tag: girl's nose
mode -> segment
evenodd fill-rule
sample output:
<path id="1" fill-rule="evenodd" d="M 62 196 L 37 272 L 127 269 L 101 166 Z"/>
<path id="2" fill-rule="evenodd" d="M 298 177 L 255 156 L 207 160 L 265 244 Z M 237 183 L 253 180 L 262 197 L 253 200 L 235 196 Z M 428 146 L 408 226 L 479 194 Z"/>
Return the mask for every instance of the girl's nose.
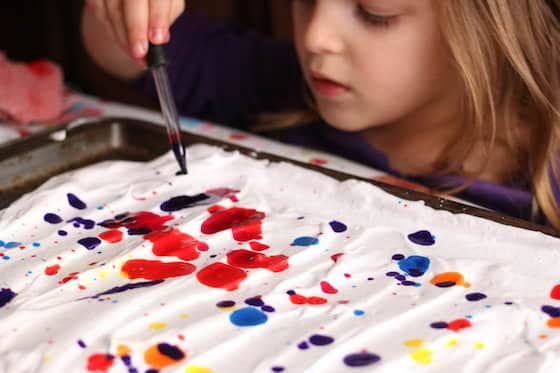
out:
<path id="1" fill-rule="evenodd" d="M 338 20 L 337 9 L 332 5 L 333 1 L 316 1 L 316 5 L 311 13 L 307 27 L 305 31 L 304 42 L 306 48 L 310 53 L 317 54 L 334 54 L 342 52 L 344 47 L 341 32 L 341 24 L 342 20 Z"/>

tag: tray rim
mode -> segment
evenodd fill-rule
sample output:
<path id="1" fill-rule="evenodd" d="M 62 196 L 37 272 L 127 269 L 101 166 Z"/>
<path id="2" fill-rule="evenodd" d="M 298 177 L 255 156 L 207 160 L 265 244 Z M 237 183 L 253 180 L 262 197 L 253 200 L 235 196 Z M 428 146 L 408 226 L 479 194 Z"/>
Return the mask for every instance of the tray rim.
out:
<path id="1" fill-rule="evenodd" d="M 217 146 L 227 151 L 237 151 L 251 158 L 273 162 L 286 162 L 333 178 L 339 181 L 352 180 L 362 181 L 375 186 L 396 197 L 411 201 L 423 201 L 428 206 L 436 210 L 443 210 L 455 214 L 464 214 L 527 230 L 536 231 L 554 237 L 560 237 L 560 232 L 549 226 L 542 225 L 482 208 L 468 205 L 441 197 L 374 180 L 300 161 L 224 141 L 193 133 L 181 128 L 181 134 L 184 142 L 187 146 L 192 144 L 201 143 Z M 71 136 L 94 127 L 107 126 L 141 127 L 149 131 L 158 132 L 166 141 L 166 128 L 160 124 L 135 118 L 112 116 L 78 122 L 74 121 L 62 126 L 48 129 L 33 134 L 27 137 L 8 142 L 0 145 L 0 161 L 13 156 L 23 155 L 33 149 L 51 143 L 59 141 L 54 139 L 52 135 L 58 132 L 65 132 L 65 139 Z M 8 203 L 13 203 L 17 198 Z"/>

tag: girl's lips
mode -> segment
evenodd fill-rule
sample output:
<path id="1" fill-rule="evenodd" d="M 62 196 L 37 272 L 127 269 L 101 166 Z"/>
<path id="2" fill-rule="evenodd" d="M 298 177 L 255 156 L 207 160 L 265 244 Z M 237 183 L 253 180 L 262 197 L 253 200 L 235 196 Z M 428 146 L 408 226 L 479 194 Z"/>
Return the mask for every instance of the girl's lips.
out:
<path id="1" fill-rule="evenodd" d="M 331 98 L 338 96 L 348 91 L 349 91 L 349 87 L 332 80 L 318 76 L 311 76 L 311 80 L 314 91 L 320 95 Z"/>

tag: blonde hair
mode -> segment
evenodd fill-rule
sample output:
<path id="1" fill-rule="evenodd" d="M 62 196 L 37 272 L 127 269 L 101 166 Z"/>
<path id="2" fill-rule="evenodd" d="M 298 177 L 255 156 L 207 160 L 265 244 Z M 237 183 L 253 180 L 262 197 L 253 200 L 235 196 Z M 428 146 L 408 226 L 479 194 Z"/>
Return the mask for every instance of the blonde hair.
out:
<path id="1" fill-rule="evenodd" d="M 498 146 L 505 147 L 514 159 L 510 160 L 518 174 L 528 169 L 534 197 L 534 207 L 538 204 L 548 220 L 556 229 L 560 229 L 560 216 L 559 207 L 553 191 L 553 184 L 560 180 L 559 160 L 560 142 L 560 0 L 433 0 L 441 21 L 442 33 L 450 51 L 450 59 L 455 64 L 464 92 L 463 102 L 460 115 L 464 118 L 463 131 L 444 148 L 435 164 L 438 173 L 454 172 L 468 177 L 467 182 L 460 186 L 448 186 L 447 193 L 455 193 L 465 188 L 481 176 Z M 257 129 L 261 131 L 287 127 L 318 116 L 312 112 L 286 112 L 261 117 Z M 461 165 L 473 152 L 482 150 L 486 161 L 477 169 L 469 173 L 461 170 Z"/>
<path id="2" fill-rule="evenodd" d="M 505 142 L 515 155 L 520 166 L 529 167 L 532 189 L 539 206 L 549 221 L 555 228 L 560 229 L 560 214 L 552 185 L 559 180 L 560 128 L 560 20 L 559 16 L 560 0 L 436 0 L 443 33 L 464 86 L 464 97 L 463 112 L 466 132 L 450 144 L 441 156 L 448 159 L 453 155 L 463 159 L 472 151 L 476 139 L 482 139 L 487 160 L 495 149 L 498 131 L 505 130 Z"/>

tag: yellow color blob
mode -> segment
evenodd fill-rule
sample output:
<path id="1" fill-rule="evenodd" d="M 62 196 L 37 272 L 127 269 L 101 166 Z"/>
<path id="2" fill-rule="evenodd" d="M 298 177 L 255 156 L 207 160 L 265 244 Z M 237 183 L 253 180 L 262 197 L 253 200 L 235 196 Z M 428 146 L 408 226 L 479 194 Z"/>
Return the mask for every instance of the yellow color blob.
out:
<path id="1" fill-rule="evenodd" d="M 209 368 L 201 366 L 189 365 L 191 366 L 187 366 L 184 373 L 213 373 L 213 371 Z"/>
<path id="2" fill-rule="evenodd" d="M 452 339 L 451 339 L 447 342 L 446 347 L 450 348 L 456 346 L 458 342 L 458 340 L 454 338 Z"/>
<path id="3" fill-rule="evenodd" d="M 432 357 L 433 353 L 430 349 L 423 347 L 425 348 L 420 348 L 415 350 L 410 353 L 411 358 L 420 364 L 430 364 L 432 361 Z"/>
<path id="4" fill-rule="evenodd" d="M 48 361 L 52 360 L 52 356 L 48 355 L 44 355 L 43 357 L 43 361 L 46 362 L 50 362 Z"/>
<path id="5" fill-rule="evenodd" d="M 131 349 L 126 345 L 125 345 L 122 344 L 117 346 L 117 355 L 119 356 L 123 356 L 130 355 Z"/>
<path id="6" fill-rule="evenodd" d="M 424 342 L 420 339 L 413 339 L 405 341 L 405 345 L 408 347 L 420 347 L 423 343 Z"/>
<path id="7" fill-rule="evenodd" d="M 163 322 L 154 322 L 149 325 L 149 328 L 156 331 L 159 330 L 166 328 L 168 326 L 167 323 Z"/>
<path id="8" fill-rule="evenodd" d="M 433 284 L 440 287 L 448 287 L 456 285 L 461 286 L 467 288 L 471 286 L 470 283 L 466 282 L 463 275 L 458 272 L 446 272 L 436 275 L 429 281 Z"/>
<path id="9" fill-rule="evenodd" d="M 182 313 L 179 315 L 181 319 L 186 319 L 190 317 L 191 316 L 187 313 Z"/>
<path id="10" fill-rule="evenodd" d="M 96 276 L 100 279 L 102 280 L 107 278 L 108 274 L 108 272 L 106 271 L 100 271 L 98 272 L 97 272 Z"/>
<path id="11" fill-rule="evenodd" d="M 481 342 L 475 342 L 474 347 L 477 349 L 483 349 L 485 348 L 485 344 Z"/>

